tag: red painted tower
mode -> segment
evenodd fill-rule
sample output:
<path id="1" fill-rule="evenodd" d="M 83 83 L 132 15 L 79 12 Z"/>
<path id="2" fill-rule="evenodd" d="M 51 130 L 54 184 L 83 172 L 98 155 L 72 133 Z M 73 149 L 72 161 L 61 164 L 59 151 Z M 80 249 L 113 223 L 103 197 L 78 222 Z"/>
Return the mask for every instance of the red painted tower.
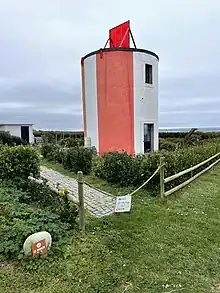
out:
<path id="1" fill-rule="evenodd" d="M 126 151 L 130 154 L 141 153 L 158 149 L 158 56 L 153 52 L 142 49 L 137 49 L 130 28 L 130 23 L 129 21 L 109 30 L 109 38 L 104 48 L 88 54 L 82 58 L 82 92 L 83 106 L 84 128 L 84 136 L 91 139 L 91 145 L 96 147 L 99 154 L 110 151 Z M 133 40 L 134 48 L 130 48 L 130 36 Z M 109 42 L 110 47 L 106 48 Z"/>

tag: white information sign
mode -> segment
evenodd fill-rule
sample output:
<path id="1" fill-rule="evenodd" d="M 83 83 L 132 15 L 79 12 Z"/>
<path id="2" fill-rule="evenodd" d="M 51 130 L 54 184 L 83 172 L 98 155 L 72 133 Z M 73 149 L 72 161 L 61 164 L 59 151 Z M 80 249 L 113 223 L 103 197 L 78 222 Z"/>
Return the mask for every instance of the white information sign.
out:
<path id="1" fill-rule="evenodd" d="M 131 209 L 131 195 L 127 195 L 123 196 L 119 196 L 116 198 L 115 213 L 125 212 L 129 212 Z"/>

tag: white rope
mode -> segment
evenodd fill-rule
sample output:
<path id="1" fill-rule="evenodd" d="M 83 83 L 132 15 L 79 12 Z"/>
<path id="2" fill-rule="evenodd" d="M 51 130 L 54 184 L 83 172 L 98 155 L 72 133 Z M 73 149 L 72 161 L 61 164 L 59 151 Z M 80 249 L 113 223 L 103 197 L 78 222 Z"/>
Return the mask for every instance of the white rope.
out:
<path id="1" fill-rule="evenodd" d="M 132 196 L 133 195 L 147 184 L 159 171 L 160 170 L 160 166 L 159 166 L 156 171 L 152 174 L 150 178 L 146 181 L 139 187 L 131 193 L 128 195 Z"/>
<path id="2" fill-rule="evenodd" d="M 139 187 L 131 193 L 129 195 L 131 196 L 137 192 L 147 184 L 159 171 L 160 170 L 160 166 L 159 166 L 156 171 L 152 174 L 150 178 L 146 181 Z M 98 191 L 106 194 L 107 195 L 111 196 L 113 195 L 109 193 L 101 190 L 97 188 L 96 188 L 87 182 L 84 182 L 86 185 Z"/>

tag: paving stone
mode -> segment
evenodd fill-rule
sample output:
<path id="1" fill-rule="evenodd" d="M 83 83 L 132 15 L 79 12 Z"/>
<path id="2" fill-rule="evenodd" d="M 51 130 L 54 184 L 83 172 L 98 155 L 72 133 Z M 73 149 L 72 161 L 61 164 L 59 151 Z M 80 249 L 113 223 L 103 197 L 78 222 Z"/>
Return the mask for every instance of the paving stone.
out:
<path id="1" fill-rule="evenodd" d="M 84 184 L 84 200 L 85 206 L 91 214 L 98 218 L 109 215 L 114 214 L 115 202 L 116 201 L 115 197 Z M 44 166 L 41 166 L 41 177 L 47 179 L 48 183 L 52 188 L 56 188 L 58 182 L 60 188 L 67 188 L 72 198 L 76 201 L 78 201 L 78 184 L 76 179 L 64 175 L 58 172 L 48 168 Z"/>

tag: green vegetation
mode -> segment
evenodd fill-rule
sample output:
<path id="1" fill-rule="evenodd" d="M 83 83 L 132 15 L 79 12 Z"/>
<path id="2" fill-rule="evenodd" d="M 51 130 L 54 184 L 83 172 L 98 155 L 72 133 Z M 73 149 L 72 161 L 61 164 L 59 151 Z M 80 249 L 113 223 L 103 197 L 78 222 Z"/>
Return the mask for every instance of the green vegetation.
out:
<path id="1" fill-rule="evenodd" d="M 50 131 L 34 130 L 34 136 L 37 137 L 42 137 L 44 143 L 50 143 L 59 144 L 68 147 L 76 146 L 77 145 L 81 145 L 82 147 L 84 140 L 84 135 L 82 131 L 75 132 L 61 131 Z"/>
<path id="2" fill-rule="evenodd" d="M 160 163 L 160 157 L 164 157 L 165 161 L 165 177 L 168 177 L 193 166 L 216 154 L 216 153 L 220 152 L 220 143 L 215 142 L 206 143 L 192 147 L 187 147 L 173 151 L 163 151 L 151 153 L 144 155 L 138 155 L 133 157 L 125 153 L 105 153 L 102 158 L 99 158 L 97 163 L 93 169 L 96 176 L 112 184 L 117 184 L 122 187 L 125 186 L 139 186 L 145 182 L 156 170 Z M 159 179 L 159 172 L 146 187 L 151 189 L 156 195 L 158 194 L 160 178 Z M 187 174 L 171 182 L 165 185 L 168 189 L 183 182 L 193 174 Z M 208 166 L 208 164 L 206 164 L 196 171 L 198 172 Z"/>
<path id="3" fill-rule="evenodd" d="M 38 177 L 40 173 L 40 162 L 38 150 L 34 147 L 26 146 L 17 146 L 13 147 L 5 146 L 0 147 L 0 239 L 0 253 L 7 257 L 22 257 L 22 246 L 26 237 L 35 232 L 46 230 L 51 233 L 54 241 L 57 241 L 68 234 L 67 232 L 74 228 L 78 212 L 76 206 L 68 201 L 66 192 L 56 192 L 51 190 L 46 184 L 46 182 L 39 183 L 28 179 L 30 175 Z"/>
<path id="4" fill-rule="evenodd" d="M 32 174 L 33 176 L 37 177 L 39 176 L 40 166 L 39 154 L 35 148 L 30 146 L 16 146 L 14 147 L 4 146 L 0 148 L 0 179 L 10 179 L 18 177 L 27 178 Z"/>
<path id="5" fill-rule="evenodd" d="M 94 155 L 93 150 L 81 147 L 74 147 L 67 150 L 51 144 L 42 146 L 42 155 L 49 160 L 61 163 L 68 170 L 76 173 L 81 170 L 85 175 L 90 174 L 94 177 L 99 178 L 111 184 L 118 185 L 118 187 L 136 187 L 142 185 L 157 169 L 160 163 L 160 158 L 164 156 L 165 162 L 165 177 L 168 177 L 191 167 L 220 152 L 220 141 L 214 141 L 212 142 L 208 142 L 194 146 L 190 146 L 173 150 L 163 150 L 142 155 L 132 156 L 126 153 L 110 152 L 106 153 L 101 157 Z M 157 173 L 150 183 L 145 187 L 151 190 L 152 194 L 157 195 L 159 190 L 159 181 L 160 183 L 159 173 Z M 183 182 L 192 176 L 192 173 L 189 173 L 165 185 L 169 189 Z M 207 164 L 197 170 L 197 173 L 209 165 Z M 210 164 L 214 161 L 210 161 Z"/>
<path id="6" fill-rule="evenodd" d="M 92 166 L 92 162 L 94 151 L 92 148 L 85 148 L 81 146 L 77 146 L 66 149 L 61 147 L 57 145 L 50 144 L 46 144 L 41 147 L 41 152 L 43 156 L 49 160 L 52 160 L 56 162 L 62 163 L 65 168 L 75 173 L 76 173 L 81 170 L 84 174 L 88 174 L 91 172 Z"/>
<path id="7" fill-rule="evenodd" d="M 44 183 L 39 183 L 32 181 L 19 178 L 15 180 L 1 182 L 0 187 L 0 249 L 0 253 L 5 255 L 7 257 L 23 257 L 22 247 L 25 240 L 30 234 L 41 231 L 48 231 L 52 236 L 54 242 L 58 241 L 64 237 L 68 239 L 69 231 L 75 228 L 76 218 L 78 214 L 76 206 L 68 201 L 67 194 L 60 194 L 53 191 Z"/>
<path id="8" fill-rule="evenodd" d="M 218 132 L 201 132 L 197 131 L 190 135 L 189 136 L 189 132 L 164 132 L 159 133 L 159 146 L 160 150 L 167 150 L 172 151 L 178 149 L 183 148 L 187 146 L 192 146 L 199 145 L 205 142 L 215 141 L 219 141 L 220 139 L 220 133 Z"/>
<path id="9" fill-rule="evenodd" d="M 88 293 L 130 293 L 175 293 L 180 291 L 186 293 L 218 293 L 220 280 L 220 252 L 219 248 L 220 238 L 220 187 L 219 183 L 220 167 L 216 167 L 182 191 L 163 201 L 150 196 L 158 193 L 159 177 L 155 177 L 151 183 L 151 189 L 143 189 L 133 197 L 131 213 L 113 215 L 99 220 L 86 215 L 86 234 L 82 234 L 74 228 L 78 213 L 76 207 L 68 201 L 66 192 L 57 193 L 49 189 L 45 182 L 41 183 L 28 180 L 30 174 L 39 176 L 39 154 L 37 148 L 23 146 L 15 147 L 2 146 L 0 150 L 0 178 L 4 179 L 0 184 L 0 289 L 5 293 L 43 292 L 48 293 Z M 157 169 L 161 156 L 165 157 L 166 165 L 166 177 L 183 170 L 204 160 L 220 151 L 220 145 L 217 138 L 206 139 L 195 146 L 177 148 L 175 138 L 171 137 L 169 141 L 173 141 L 173 152 L 167 145 L 167 150 L 132 157 L 124 153 L 108 153 L 99 158 L 92 149 L 84 149 L 78 144 L 65 149 L 63 142 L 42 145 L 41 151 L 43 155 L 42 164 L 75 178 L 77 170 L 83 170 L 86 182 L 116 195 L 125 195 L 145 181 Z M 32 233 L 41 230 L 46 230 L 52 234 L 53 242 L 51 250 L 47 255 L 35 259 L 23 258 L 22 246 L 24 239 Z M 176 180 L 175 185 L 181 182 Z"/>
<path id="10" fill-rule="evenodd" d="M 192 137 L 196 137 L 201 141 L 213 139 L 218 138 L 220 138 L 220 133 L 218 132 L 201 132 L 197 131 L 193 133 Z M 180 139 L 185 138 L 188 133 L 189 132 L 160 132 L 159 135 L 160 138 L 173 138 Z"/>
<path id="11" fill-rule="evenodd" d="M 64 190 L 59 190 L 59 187 L 57 187 L 57 192 L 56 192 L 48 187 L 45 180 L 41 183 L 35 181 L 29 180 L 25 180 L 18 178 L 17 180 L 7 181 L 7 186 L 16 186 L 16 188 L 22 191 L 24 195 L 23 197 L 19 197 L 19 202 L 29 204 L 40 209 L 44 209 L 48 210 L 53 213 L 57 214 L 60 218 L 61 221 L 70 224 L 71 227 L 74 228 L 77 215 L 78 215 L 77 209 L 73 202 L 70 202 L 67 197 L 68 193 Z"/>
<path id="12" fill-rule="evenodd" d="M 181 148 L 186 146 L 184 145 L 197 145 L 204 142 L 212 140 L 220 140 L 220 133 L 216 132 L 201 132 L 197 131 L 192 134 L 187 142 L 185 140 L 189 133 L 187 132 L 160 132 L 159 135 L 160 143 L 159 141 L 160 150 L 164 149 L 169 150 L 174 150 L 177 148 Z M 38 131 L 34 130 L 34 137 L 42 137 L 44 143 L 50 143 L 57 144 L 66 147 L 84 146 L 84 135 L 83 131 L 70 132 L 66 131 L 44 131 L 40 130 Z"/>
<path id="13" fill-rule="evenodd" d="M 71 230 L 71 225 L 62 221 L 60 216 L 49 211 L 49 209 L 45 209 L 45 210 L 32 206 L 29 204 L 22 203 L 23 200 L 29 201 L 30 197 L 26 193 L 22 192 L 15 188 L 9 187 L 5 184 L 1 184 L 0 189 L 0 240 L 0 253 L 5 255 L 7 258 L 16 257 L 23 258 L 23 252 L 22 250 L 25 239 L 31 234 L 40 231 L 48 231 L 52 236 L 54 241 L 57 241 L 68 234 L 68 231 Z"/>
<path id="14" fill-rule="evenodd" d="M 123 187 L 123 188 L 117 185 L 110 184 L 106 181 L 99 178 L 100 177 L 95 176 L 93 172 L 89 173 L 91 174 L 85 175 L 84 176 L 84 181 L 89 184 L 96 188 L 104 191 L 109 193 L 113 195 L 123 195 L 128 193 L 134 190 L 134 187 L 126 187 L 128 188 Z M 77 179 L 77 175 L 74 173 L 64 168 L 65 167 L 61 164 L 56 162 L 50 161 L 44 158 L 41 158 L 41 165 L 59 172 L 64 175 Z M 95 157 L 96 158 L 92 160 L 97 162 L 98 157 Z M 146 190 L 145 189 L 144 194 L 146 194 Z M 93 161 L 93 165 L 95 164 Z"/>
<path id="15" fill-rule="evenodd" d="M 2 267 L 0 281 L 1 291 L 7 293 L 41 292 L 48 293 L 87 293 L 111 293 L 128 293 L 152 293 L 179 292 L 177 289 L 184 289 L 180 292 L 189 293 L 201 293 L 220 292 L 216 289 L 220 279 L 220 221 L 219 217 L 220 205 L 220 187 L 219 182 L 220 168 L 217 167 L 210 172 L 203 176 L 191 186 L 166 201 L 162 201 L 144 196 L 134 196 L 132 212 L 128 214 L 115 215 L 102 219 L 91 219 L 86 228 L 86 236 L 75 234 L 71 244 L 62 246 L 63 256 L 55 259 L 49 257 L 31 264 L 14 262 L 7 262 L 2 259 Z"/>
<path id="16" fill-rule="evenodd" d="M 24 141 L 19 137 L 14 136 L 9 133 L 10 132 L 0 131 L 0 144 L 11 146 L 18 145 L 24 145 L 27 143 Z"/>

